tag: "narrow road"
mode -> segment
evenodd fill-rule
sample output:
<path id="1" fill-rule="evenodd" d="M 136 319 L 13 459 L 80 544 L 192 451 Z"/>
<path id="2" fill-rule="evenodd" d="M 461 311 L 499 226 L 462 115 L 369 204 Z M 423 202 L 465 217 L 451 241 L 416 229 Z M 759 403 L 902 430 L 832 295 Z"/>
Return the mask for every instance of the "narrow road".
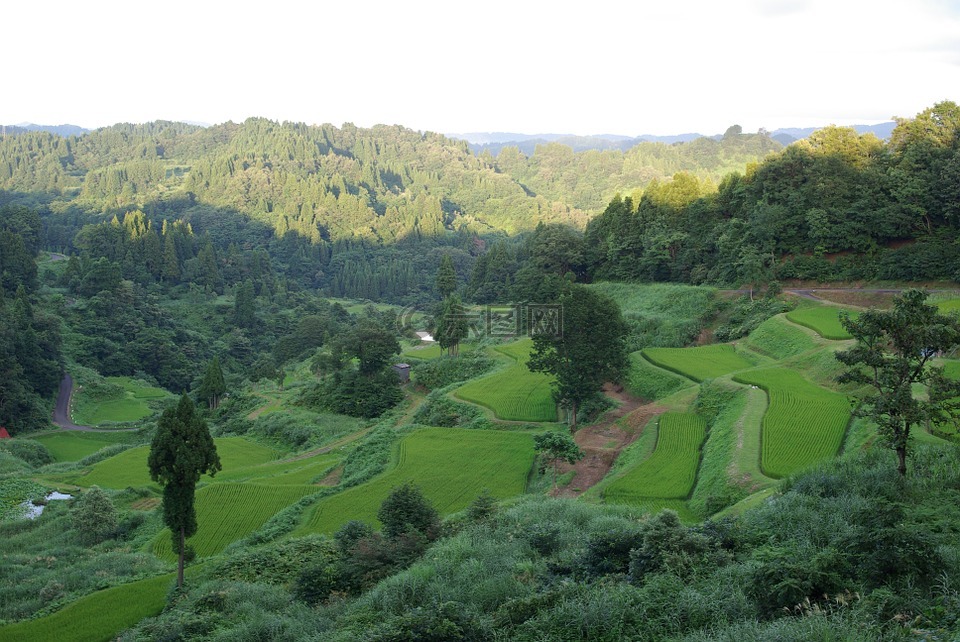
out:
<path id="1" fill-rule="evenodd" d="M 94 430 L 88 426 L 80 426 L 73 423 L 70 414 L 70 403 L 72 395 L 73 385 L 73 379 L 69 374 L 65 373 L 61 381 L 57 399 L 53 414 L 53 423 L 63 429 L 68 430 L 91 431 Z"/>
<path id="2" fill-rule="evenodd" d="M 70 410 L 70 404 L 73 388 L 73 379 L 69 374 L 65 373 L 61 381 L 57 399 L 53 414 L 52 421 L 55 425 L 65 430 L 93 432 L 131 432 L 139 429 L 119 429 L 113 430 L 103 429 L 99 429 L 88 426 L 77 425 L 72 422 Z"/>

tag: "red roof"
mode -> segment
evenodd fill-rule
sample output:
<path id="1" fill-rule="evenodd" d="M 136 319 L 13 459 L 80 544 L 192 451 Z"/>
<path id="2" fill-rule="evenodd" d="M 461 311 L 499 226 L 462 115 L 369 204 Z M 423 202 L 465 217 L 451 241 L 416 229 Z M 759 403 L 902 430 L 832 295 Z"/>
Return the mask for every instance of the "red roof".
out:
<path id="1" fill-rule="evenodd" d="M 0 426 L 0 439 L 6 439 L 11 438 L 10 434 L 8 432 L 5 427 Z"/>

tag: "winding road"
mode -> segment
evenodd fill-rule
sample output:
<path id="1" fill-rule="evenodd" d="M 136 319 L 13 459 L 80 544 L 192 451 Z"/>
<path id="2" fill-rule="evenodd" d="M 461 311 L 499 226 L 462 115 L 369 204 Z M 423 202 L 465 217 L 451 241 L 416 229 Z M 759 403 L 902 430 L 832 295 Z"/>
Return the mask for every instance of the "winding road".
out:
<path id="1" fill-rule="evenodd" d="M 69 374 L 65 373 L 61 381 L 57 399 L 53 414 L 53 423 L 59 427 L 66 430 L 89 431 L 95 431 L 93 427 L 76 425 L 71 421 L 70 404 L 73 387 L 73 379 Z"/>

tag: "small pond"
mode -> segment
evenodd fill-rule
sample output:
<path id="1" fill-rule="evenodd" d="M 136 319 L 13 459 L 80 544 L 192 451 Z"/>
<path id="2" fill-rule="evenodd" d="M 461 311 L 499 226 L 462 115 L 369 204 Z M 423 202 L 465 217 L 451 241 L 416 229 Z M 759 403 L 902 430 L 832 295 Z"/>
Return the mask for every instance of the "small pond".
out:
<path id="1" fill-rule="evenodd" d="M 34 519 L 43 513 L 45 506 L 41 504 L 39 505 L 35 504 L 30 501 L 26 501 L 21 504 L 24 510 L 23 517 L 27 519 Z M 72 498 L 72 495 L 58 492 L 59 491 L 52 491 L 45 496 L 45 501 L 56 500 L 67 500 Z"/>

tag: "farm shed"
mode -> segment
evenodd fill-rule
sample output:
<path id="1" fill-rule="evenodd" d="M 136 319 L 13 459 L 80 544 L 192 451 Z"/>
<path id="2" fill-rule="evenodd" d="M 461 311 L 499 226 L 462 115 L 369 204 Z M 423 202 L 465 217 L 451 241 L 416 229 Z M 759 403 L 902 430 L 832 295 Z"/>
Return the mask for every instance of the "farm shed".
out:
<path id="1" fill-rule="evenodd" d="M 392 366 L 393 370 L 396 372 L 402 383 L 408 383 L 410 376 L 410 365 L 405 363 L 399 363 Z"/>

